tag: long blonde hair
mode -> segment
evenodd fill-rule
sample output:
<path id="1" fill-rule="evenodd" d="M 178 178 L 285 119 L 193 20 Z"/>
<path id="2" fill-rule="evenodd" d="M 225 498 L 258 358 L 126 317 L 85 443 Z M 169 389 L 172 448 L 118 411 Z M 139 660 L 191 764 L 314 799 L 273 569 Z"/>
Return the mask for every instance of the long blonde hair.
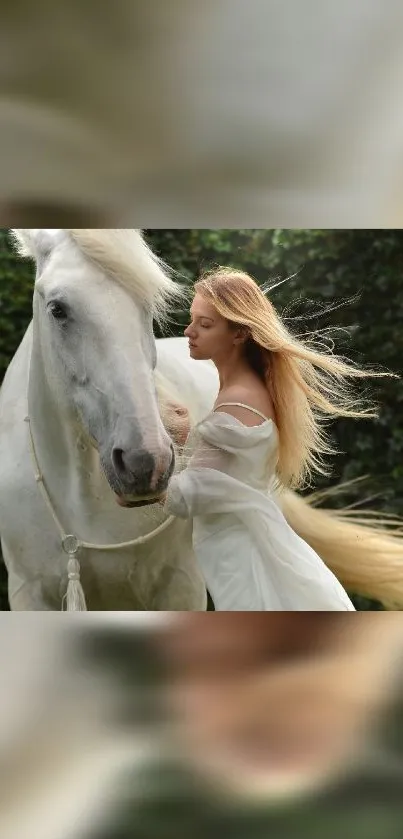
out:
<path id="1" fill-rule="evenodd" d="M 233 325 L 246 327 L 248 331 L 245 353 L 251 364 L 264 380 L 273 402 L 279 436 L 279 456 L 277 476 L 282 487 L 298 488 L 310 482 L 314 471 L 327 476 L 330 472 L 323 455 L 335 454 L 336 450 L 330 445 L 324 426 L 330 419 L 338 417 L 375 418 L 378 410 L 353 393 L 349 380 L 380 376 L 397 376 L 393 373 L 362 369 L 325 348 L 320 331 L 312 334 L 311 340 L 303 340 L 291 334 L 276 311 L 272 303 L 249 275 L 236 269 L 220 267 L 202 275 L 193 288 L 213 305 L 217 312 Z"/>

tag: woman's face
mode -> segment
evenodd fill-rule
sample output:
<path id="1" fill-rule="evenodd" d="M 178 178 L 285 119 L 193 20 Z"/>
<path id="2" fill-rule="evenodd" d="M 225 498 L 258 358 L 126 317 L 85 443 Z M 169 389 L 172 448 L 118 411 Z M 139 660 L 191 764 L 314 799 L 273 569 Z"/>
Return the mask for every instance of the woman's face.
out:
<path id="1" fill-rule="evenodd" d="M 215 359 L 225 357 L 232 352 L 239 340 L 237 333 L 227 320 L 218 313 L 210 302 L 203 298 L 200 294 L 196 293 L 190 310 L 191 322 L 183 333 L 189 340 L 189 349 L 191 357 L 198 360 Z"/>

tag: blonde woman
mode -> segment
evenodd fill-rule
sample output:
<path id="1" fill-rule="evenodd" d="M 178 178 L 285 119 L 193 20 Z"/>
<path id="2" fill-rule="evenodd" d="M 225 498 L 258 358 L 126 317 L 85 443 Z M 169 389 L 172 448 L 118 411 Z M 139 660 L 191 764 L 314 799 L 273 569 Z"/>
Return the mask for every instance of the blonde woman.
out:
<path id="1" fill-rule="evenodd" d="M 349 379 L 392 374 L 363 370 L 327 351 L 316 342 L 303 341 L 290 334 L 269 300 L 252 278 L 242 272 L 227 268 L 220 268 L 203 276 L 195 286 L 190 325 L 185 330 L 192 359 L 213 360 L 219 374 L 220 388 L 213 410 L 196 428 L 189 438 L 187 450 L 192 452 L 186 468 L 171 479 L 165 501 L 166 512 L 182 517 L 192 517 L 194 549 L 216 610 L 279 611 L 354 611 L 354 607 L 339 581 L 312 547 L 295 532 L 285 518 L 277 502 L 281 491 L 298 488 L 307 483 L 315 472 L 327 473 L 323 457 L 334 452 L 327 439 L 324 422 L 336 417 L 376 417 L 374 407 L 365 405 L 350 393 Z"/>

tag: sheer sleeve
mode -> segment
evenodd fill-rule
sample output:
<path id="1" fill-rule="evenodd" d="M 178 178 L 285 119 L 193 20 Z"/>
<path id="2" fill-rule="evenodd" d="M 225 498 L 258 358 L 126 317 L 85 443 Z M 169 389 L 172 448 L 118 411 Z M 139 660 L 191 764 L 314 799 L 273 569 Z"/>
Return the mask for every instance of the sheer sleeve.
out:
<path id="1" fill-rule="evenodd" d="M 249 484 L 251 476 L 256 469 L 261 475 L 260 480 L 266 492 L 269 484 L 268 452 L 270 447 L 273 464 L 277 456 L 277 438 L 272 424 L 262 424 L 248 427 L 224 412 L 216 412 L 198 425 L 192 432 L 184 451 L 185 468 L 171 478 L 168 488 L 165 506 L 166 512 L 183 518 L 229 512 L 242 509 L 245 504 L 245 487 Z M 249 497 L 260 492 L 256 488 L 248 487 Z"/>
<path id="2" fill-rule="evenodd" d="M 216 476 L 212 476 L 211 472 L 222 473 L 227 475 L 233 455 L 219 446 L 214 438 L 214 433 L 208 423 L 202 423 L 191 434 L 184 452 L 185 468 L 170 479 L 164 508 L 165 512 L 179 517 L 186 518 L 205 512 L 207 494 L 211 492 L 211 486 Z"/>

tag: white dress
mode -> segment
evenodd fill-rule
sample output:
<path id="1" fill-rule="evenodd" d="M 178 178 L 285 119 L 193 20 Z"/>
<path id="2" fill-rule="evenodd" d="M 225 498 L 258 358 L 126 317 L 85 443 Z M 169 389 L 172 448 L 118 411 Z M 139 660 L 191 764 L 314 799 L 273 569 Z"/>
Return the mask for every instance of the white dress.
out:
<path id="1" fill-rule="evenodd" d="M 187 441 L 193 453 L 185 469 L 172 477 L 169 484 L 165 508 L 167 512 L 183 518 L 193 517 L 193 544 L 198 563 L 217 611 L 356 611 L 339 581 L 312 548 L 292 530 L 278 506 L 273 491 L 278 453 L 278 434 L 275 424 L 258 411 L 240 403 L 223 403 L 217 407 L 236 405 L 247 408 L 265 420 L 262 424 L 247 427 L 230 414 L 214 411 L 198 424 Z"/>

